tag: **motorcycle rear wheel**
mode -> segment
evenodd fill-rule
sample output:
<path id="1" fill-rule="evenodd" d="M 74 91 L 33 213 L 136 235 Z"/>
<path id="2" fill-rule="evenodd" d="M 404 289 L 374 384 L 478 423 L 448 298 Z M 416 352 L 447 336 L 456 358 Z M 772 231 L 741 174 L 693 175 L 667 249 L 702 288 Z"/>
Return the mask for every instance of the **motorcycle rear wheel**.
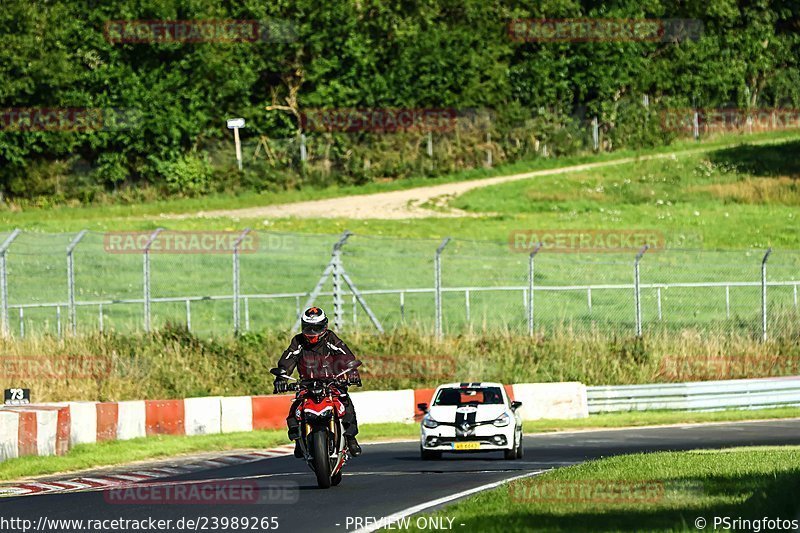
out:
<path id="1" fill-rule="evenodd" d="M 319 430 L 312 433 L 312 437 L 313 463 L 319 489 L 320 488 L 330 488 L 332 484 L 331 468 L 328 450 L 328 436 L 326 430 Z"/>

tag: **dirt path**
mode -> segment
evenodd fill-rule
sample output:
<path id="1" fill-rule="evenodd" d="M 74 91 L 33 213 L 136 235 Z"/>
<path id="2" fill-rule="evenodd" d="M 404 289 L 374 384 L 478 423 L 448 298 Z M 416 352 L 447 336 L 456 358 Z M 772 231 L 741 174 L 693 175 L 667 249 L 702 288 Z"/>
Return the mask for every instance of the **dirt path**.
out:
<path id="1" fill-rule="evenodd" d="M 287 218 L 291 217 L 304 218 L 314 217 L 360 219 L 402 219 L 436 217 L 453 217 L 476 216 L 470 213 L 447 207 L 449 200 L 474 189 L 521 180 L 583 171 L 655 159 L 662 159 L 707 152 L 709 148 L 703 148 L 670 153 L 625 158 L 511 175 L 442 184 L 388 192 L 349 196 L 326 199 L 239 209 L 215 210 L 188 214 L 162 215 L 161 218 L 180 219 L 201 217 L 206 218 Z M 436 205 L 439 209 L 428 209 L 426 205 Z"/>

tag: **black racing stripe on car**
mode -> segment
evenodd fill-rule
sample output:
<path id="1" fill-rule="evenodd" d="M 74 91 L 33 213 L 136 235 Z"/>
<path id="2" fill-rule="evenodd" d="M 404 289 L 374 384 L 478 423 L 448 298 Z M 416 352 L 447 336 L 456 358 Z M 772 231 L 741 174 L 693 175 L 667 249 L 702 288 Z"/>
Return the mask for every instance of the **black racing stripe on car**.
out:
<path id="1" fill-rule="evenodd" d="M 466 422 L 471 426 L 474 426 L 476 421 L 477 409 L 476 410 L 472 412 L 467 414 L 466 418 Z"/>

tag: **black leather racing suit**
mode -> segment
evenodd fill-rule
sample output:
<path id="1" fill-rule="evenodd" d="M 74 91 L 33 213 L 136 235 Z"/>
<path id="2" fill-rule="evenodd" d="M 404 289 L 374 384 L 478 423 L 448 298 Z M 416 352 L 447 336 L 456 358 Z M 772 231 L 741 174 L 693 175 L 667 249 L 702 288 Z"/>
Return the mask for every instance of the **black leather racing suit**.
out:
<path id="1" fill-rule="evenodd" d="M 348 362 L 354 360 L 355 356 L 346 344 L 333 332 L 333 331 L 327 330 L 317 342 L 312 344 L 301 334 L 294 336 L 289 346 L 282 355 L 278 363 L 278 367 L 284 369 L 289 376 L 297 368 L 300 379 L 331 378 L 344 371 Z M 355 411 L 350 397 L 344 391 L 340 399 L 345 407 L 345 411 L 342 420 L 346 435 L 356 437 L 358 430 Z M 297 400 L 291 405 L 287 419 L 287 425 L 291 433 L 297 430 L 299 423 L 295 416 L 295 411 L 300 404 Z M 350 382 L 360 382 L 360 377 L 356 369 L 345 375 Z"/>

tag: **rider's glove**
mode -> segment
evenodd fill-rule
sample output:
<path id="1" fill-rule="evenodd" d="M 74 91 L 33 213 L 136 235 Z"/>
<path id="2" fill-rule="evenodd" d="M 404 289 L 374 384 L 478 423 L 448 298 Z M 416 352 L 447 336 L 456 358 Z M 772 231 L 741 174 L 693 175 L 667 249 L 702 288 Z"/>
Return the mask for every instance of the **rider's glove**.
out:
<path id="1" fill-rule="evenodd" d="M 276 394 L 280 393 L 284 393 L 288 391 L 288 381 L 284 379 L 276 379 L 274 382 L 274 393 Z"/>

